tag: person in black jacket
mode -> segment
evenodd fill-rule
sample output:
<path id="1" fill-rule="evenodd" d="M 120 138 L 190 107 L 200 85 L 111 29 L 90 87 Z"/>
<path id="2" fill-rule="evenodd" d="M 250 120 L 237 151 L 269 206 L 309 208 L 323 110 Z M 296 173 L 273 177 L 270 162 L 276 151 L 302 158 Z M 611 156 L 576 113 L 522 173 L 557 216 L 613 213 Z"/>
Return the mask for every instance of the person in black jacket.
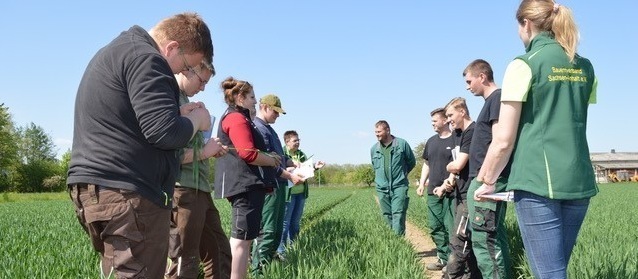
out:
<path id="1" fill-rule="evenodd" d="M 97 52 L 87 66 L 78 89 L 75 104 L 73 144 L 67 182 L 79 221 L 88 234 L 94 247 L 100 254 L 102 277 L 107 278 L 163 278 L 167 261 L 171 200 L 179 166 L 177 150 L 184 147 L 198 130 L 207 130 L 210 126 L 210 113 L 200 104 L 178 105 L 179 89 L 174 74 L 187 72 L 204 61 L 212 62 L 213 49 L 210 31 L 201 16 L 191 13 L 183 13 L 162 20 L 148 32 L 138 26 L 133 26 Z"/>
<path id="2" fill-rule="evenodd" d="M 259 234 L 265 197 L 267 193 L 272 193 L 275 185 L 266 182 L 268 178 L 274 178 L 275 168 L 281 164 L 282 158 L 274 152 L 266 153 L 267 147 L 264 139 L 251 119 L 257 103 L 251 83 L 229 77 L 222 82 L 221 86 L 228 109 L 220 118 L 217 134 L 221 144 L 229 147 L 229 152 L 216 160 L 214 189 L 216 198 L 225 198 L 232 204 L 231 215 L 231 231 L 230 244 L 232 256 L 231 278 L 245 278 L 247 274 L 251 243 Z"/>

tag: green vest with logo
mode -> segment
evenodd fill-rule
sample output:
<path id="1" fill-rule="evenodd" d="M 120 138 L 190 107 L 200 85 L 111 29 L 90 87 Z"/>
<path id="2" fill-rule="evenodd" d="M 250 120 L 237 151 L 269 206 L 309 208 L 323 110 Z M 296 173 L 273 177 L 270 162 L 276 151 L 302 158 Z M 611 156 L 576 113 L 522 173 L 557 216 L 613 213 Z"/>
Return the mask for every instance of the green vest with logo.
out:
<path id="1" fill-rule="evenodd" d="M 594 196 L 598 191 L 595 181 L 586 135 L 588 106 L 595 78 L 593 67 L 588 59 L 576 55 L 571 63 L 563 48 L 548 33 L 541 33 L 530 42 L 526 54 L 518 57 L 531 68 L 532 78 L 526 100 L 522 105 L 521 117 L 518 129 L 518 135 L 512 159 L 512 165 L 508 183 L 508 190 L 523 190 L 552 199 L 579 199 Z"/>

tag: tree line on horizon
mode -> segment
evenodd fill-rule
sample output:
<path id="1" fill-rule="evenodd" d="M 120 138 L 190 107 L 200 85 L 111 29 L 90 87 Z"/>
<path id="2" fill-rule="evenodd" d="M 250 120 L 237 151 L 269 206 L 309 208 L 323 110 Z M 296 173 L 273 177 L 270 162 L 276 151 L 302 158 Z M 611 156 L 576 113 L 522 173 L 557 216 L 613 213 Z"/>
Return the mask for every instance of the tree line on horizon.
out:
<path id="1" fill-rule="evenodd" d="M 66 152 L 59 161 L 56 157 L 56 148 L 50 135 L 46 133 L 42 127 L 37 125 L 32 122 L 22 127 L 15 127 L 8 109 L 3 102 L 0 106 L 0 192 L 42 192 L 61 191 L 65 189 L 66 174 L 70 157 L 70 151 Z"/>

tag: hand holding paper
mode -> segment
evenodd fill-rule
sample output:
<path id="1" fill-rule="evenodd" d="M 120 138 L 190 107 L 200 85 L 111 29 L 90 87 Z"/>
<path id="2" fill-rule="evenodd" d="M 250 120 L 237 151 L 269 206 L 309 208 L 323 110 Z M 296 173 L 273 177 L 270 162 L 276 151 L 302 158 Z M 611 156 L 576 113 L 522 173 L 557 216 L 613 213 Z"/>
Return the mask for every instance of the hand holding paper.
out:
<path id="1" fill-rule="evenodd" d="M 300 164 L 301 165 L 293 170 L 293 174 L 297 174 L 302 176 L 305 180 L 309 178 L 314 177 L 314 164 L 312 160 L 308 160 Z"/>
<path id="2" fill-rule="evenodd" d="M 305 178 L 298 174 L 292 173 L 289 182 L 289 186 L 290 184 L 297 185 L 303 183 L 305 180 Z"/>
<path id="3" fill-rule="evenodd" d="M 478 187 L 474 194 L 474 200 L 479 201 L 485 201 L 482 196 L 485 195 L 491 194 L 495 192 L 495 186 L 494 184 L 490 185 L 483 183 L 482 184 L 479 188 Z"/>
<path id="4" fill-rule="evenodd" d="M 304 180 L 300 181 L 302 182 L 309 178 L 314 177 L 314 164 L 312 160 L 309 160 L 302 163 L 296 168 L 292 171 L 292 175 L 295 175 L 300 177 Z M 291 187 L 297 184 L 299 183 L 297 183 L 293 184 L 294 181 L 289 181 L 288 186 Z"/>
<path id="5" fill-rule="evenodd" d="M 507 192 L 501 192 L 489 194 L 482 194 L 480 195 L 481 201 L 489 200 L 496 201 L 501 201 L 510 202 L 514 200 L 514 193 L 513 191 L 509 191 Z"/>

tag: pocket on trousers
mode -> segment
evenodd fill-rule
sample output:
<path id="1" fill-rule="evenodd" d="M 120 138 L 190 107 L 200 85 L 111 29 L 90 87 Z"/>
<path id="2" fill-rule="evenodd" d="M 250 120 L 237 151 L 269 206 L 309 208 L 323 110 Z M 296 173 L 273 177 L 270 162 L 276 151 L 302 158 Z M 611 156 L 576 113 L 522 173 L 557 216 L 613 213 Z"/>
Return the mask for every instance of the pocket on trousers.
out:
<path id="1" fill-rule="evenodd" d="M 496 212 L 490 209 L 486 208 L 479 207 L 475 207 L 475 212 L 474 217 L 472 221 L 472 229 L 476 231 L 491 232 L 496 232 Z"/>
<path id="2" fill-rule="evenodd" d="M 87 223 L 90 223 L 102 221 L 110 221 L 116 218 L 121 215 L 129 209 L 129 204 L 122 198 L 120 194 L 116 192 L 111 191 L 109 192 L 100 192 L 100 203 L 89 205 L 84 207 L 84 216 Z"/>

